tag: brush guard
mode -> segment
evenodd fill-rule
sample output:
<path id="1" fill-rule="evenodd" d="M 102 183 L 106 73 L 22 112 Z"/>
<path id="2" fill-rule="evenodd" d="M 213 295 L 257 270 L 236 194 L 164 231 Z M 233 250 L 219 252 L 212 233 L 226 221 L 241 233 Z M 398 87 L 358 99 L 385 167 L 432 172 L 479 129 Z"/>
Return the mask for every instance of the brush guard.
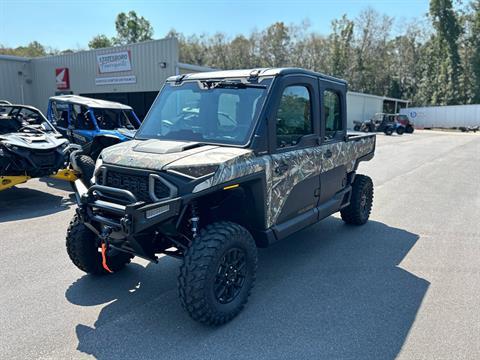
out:
<path id="1" fill-rule="evenodd" d="M 125 252 L 156 262 L 157 258 L 144 249 L 137 239 L 139 234 L 168 220 L 179 215 L 182 203 L 181 198 L 175 198 L 150 204 L 138 200 L 131 192 L 127 190 L 98 185 L 92 185 L 88 190 L 80 179 L 74 182 L 76 200 L 78 205 L 77 212 L 82 223 L 99 237 L 106 248 L 111 247 L 116 250 Z M 115 202 L 109 200 L 115 198 Z"/>

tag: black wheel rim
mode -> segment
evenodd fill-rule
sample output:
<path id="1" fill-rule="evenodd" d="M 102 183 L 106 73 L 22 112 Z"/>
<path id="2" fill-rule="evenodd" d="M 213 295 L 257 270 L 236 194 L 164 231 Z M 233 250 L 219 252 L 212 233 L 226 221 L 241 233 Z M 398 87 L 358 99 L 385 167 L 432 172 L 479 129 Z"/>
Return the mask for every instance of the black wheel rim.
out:
<path id="1" fill-rule="evenodd" d="M 365 216 L 367 215 L 369 211 L 368 191 L 366 188 L 362 193 L 360 199 L 360 206 L 363 216 Z"/>
<path id="2" fill-rule="evenodd" d="M 247 270 L 246 263 L 246 254 L 244 250 L 237 248 L 231 248 L 223 256 L 220 262 L 215 279 L 214 288 L 215 297 L 220 303 L 225 304 L 229 303 L 235 299 L 241 291 L 244 284 Z"/>

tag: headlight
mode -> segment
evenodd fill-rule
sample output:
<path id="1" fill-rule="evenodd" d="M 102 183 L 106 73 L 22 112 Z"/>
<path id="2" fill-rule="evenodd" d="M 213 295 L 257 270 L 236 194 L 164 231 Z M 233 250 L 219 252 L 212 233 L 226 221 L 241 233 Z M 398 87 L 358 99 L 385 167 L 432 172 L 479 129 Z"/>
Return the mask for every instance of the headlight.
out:
<path id="1" fill-rule="evenodd" d="M 103 164 L 103 160 L 102 160 L 101 156 L 99 156 L 96 161 L 95 166 L 93 177 L 92 176 L 91 183 L 94 184 L 95 184 L 95 181 L 96 175 L 99 169 Z"/>
<path id="2" fill-rule="evenodd" d="M 205 165 L 203 166 L 197 166 L 177 167 L 168 169 L 169 172 L 177 173 L 184 176 L 195 179 L 215 173 L 219 166 L 217 165 Z"/>

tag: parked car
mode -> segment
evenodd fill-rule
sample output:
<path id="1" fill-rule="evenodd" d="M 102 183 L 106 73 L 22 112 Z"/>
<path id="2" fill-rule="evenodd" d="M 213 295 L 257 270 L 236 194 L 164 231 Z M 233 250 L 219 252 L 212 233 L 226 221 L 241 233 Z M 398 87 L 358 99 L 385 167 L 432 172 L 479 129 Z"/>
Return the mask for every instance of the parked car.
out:
<path id="1" fill-rule="evenodd" d="M 55 125 L 56 129 L 73 143 L 82 146 L 83 154 L 72 161 L 74 168 L 81 173 L 84 181 L 88 181 L 93 175 L 94 163 L 101 151 L 109 146 L 132 139 L 141 122 L 131 107 L 120 103 L 74 95 L 53 96 L 49 100 L 47 115 L 49 120 Z"/>
<path id="2" fill-rule="evenodd" d="M 346 133 L 346 81 L 296 68 L 223 71 L 175 76 L 168 79 L 133 140 L 115 145 L 103 150 L 96 163 L 94 183 L 90 188 L 78 179 L 75 183 L 78 208 L 67 231 L 67 251 L 72 262 L 82 271 L 93 274 L 105 274 L 118 271 L 129 263 L 134 255 L 157 263 L 157 254 L 164 254 L 182 259 L 178 284 L 181 304 L 193 319 L 206 324 L 217 325 L 228 322 L 244 308 L 254 283 L 257 266 L 257 247 L 265 247 L 340 210 L 343 221 L 360 226 L 368 221 L 373 199 L 373 184 L 371 178 L 356 173 L 359 163 L 373 158 L 376 134 Z"/>
<path id="3" fill-rule="evenodd" d="M 31 106 L 22 105 L 2 104 L 0 108 L 0 190 L 4 190 L 33 178 L 54 175 L 68 166 L 70 152 L 79 148 L 69 144 L 68 140 L 61 135 L 39 110 Z M 75 180 L 69 173 L 64 171 L 61 176 L 69 180 Z"/>

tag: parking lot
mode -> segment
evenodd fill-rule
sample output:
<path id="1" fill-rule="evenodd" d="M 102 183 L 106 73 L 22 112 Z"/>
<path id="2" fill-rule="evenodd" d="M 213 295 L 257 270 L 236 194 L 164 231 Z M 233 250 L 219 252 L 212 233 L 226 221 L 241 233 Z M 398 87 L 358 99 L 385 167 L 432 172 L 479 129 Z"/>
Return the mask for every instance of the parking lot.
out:
<path id="1" fill-rule="evenodd" d="M 74 212 L 74 200 L 68 184 L 47 179 L 35 180 L 0 193 L 0 271 L 2 287 L 0 298 L 0 359 L 130 358 L 195 359 L 474 359 L 480 358 L 480 197 L 480 135 L 417 130 L 413 135 L 377 137 L 377 151 L 374 159 L 361 165 L 359 172 L 371 175 L 375 184 L 374 207 L 370 223 L 358 228 L 345 225 L 338 216 L 333 216 L 269 248 L 260 251 L 257 282 L 247 307 L 235 320 L 219 328 L 209 328 L 193 322 L 179 305 L 176 287 L 179 260 L 164 258 L 156 265 L 138 259 L 120 273 L 100 278 L 86 276 L 70 263 L 64 245 L 66 228 Z"/>

